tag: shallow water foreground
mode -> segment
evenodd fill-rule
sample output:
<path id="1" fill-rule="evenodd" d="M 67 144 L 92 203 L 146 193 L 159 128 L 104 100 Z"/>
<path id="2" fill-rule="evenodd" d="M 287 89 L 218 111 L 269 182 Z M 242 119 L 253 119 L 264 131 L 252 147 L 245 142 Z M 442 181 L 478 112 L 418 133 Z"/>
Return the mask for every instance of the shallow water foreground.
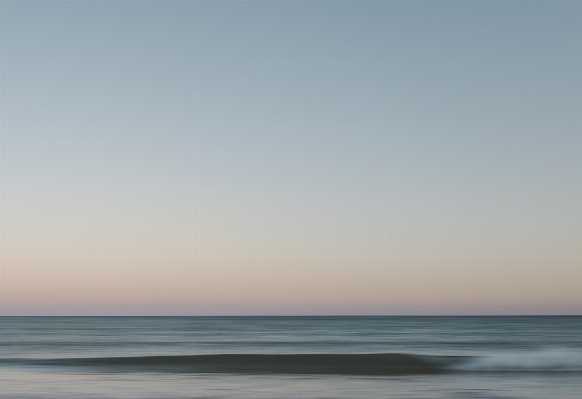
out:
<path id="1" fill-rule="evenodd" d="M 283 375 L 230 375 L 146 373 L 109 373 L 49 372 L 38 370 L 16 371 L 3 369 L 0 373 L 1 397 L 6 399 L 107 398 L 171 399 L 198 398 L 284 399 L 291 398 L 312 399 L 335 398 L 342 399 L 419 398 L 442 399 L 457 398 L 502 399 L 526 398 L 535 399 L 562 398 L 580 398 L 582 383 L 579 375 L 546 376 L 542 375 L 470 375 L 379 377 Z"/>

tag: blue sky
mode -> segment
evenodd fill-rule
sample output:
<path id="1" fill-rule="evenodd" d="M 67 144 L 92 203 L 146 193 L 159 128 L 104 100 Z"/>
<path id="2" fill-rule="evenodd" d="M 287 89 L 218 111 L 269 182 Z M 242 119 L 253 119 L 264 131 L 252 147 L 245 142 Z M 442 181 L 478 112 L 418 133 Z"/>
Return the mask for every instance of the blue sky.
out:
<path id="1" fill-rule="evenodd" d="M 1 117 L 2 257 L 0 309 L 3 314 L 426 314 L 581 313 L 582 255 L 580 251 L 582 221 L 582 5 L 578 2 L 409 1 L 405 2 L 242 2 L 101 2 L 1 2 Z"/>

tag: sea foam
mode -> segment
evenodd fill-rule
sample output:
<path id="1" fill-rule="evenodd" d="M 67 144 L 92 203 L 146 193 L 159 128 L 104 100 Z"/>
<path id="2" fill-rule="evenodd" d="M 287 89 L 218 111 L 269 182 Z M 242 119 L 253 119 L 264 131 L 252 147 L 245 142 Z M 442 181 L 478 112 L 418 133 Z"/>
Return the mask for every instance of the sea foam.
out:
<path id="1" fill-rule="evenodd" d="M 531 372 L 566 371 L 573 372 L 582 371 L 582 351 L 578 350 L 572 350 L 561 349 L 557 350 L 548 350 L 525 353 L 516 353 L 474 357 L 451 367 L 452 369 L 462 371 L 511 372 Z"/>

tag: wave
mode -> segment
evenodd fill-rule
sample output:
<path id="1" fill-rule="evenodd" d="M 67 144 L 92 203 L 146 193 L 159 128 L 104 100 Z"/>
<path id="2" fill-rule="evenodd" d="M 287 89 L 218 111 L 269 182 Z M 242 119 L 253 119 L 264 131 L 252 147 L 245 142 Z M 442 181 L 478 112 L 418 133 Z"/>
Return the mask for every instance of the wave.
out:
<path id="1" fill-rule="evenodd" d="M 483 372 L 582 372 L 582 351 L 546 350 L 537 352 L 510 354 L 504 354 L 474 357 L 451 366 L 451 369 L 460 371 Z"/>
<path id="2" fill-rule="evenodd" d="M 401 353 L 353 354 L 224 354 L 160 356 L 114 357 L 39 359 L 1 359 L 0 363 L 42 366 L 57 366 L 70 368 L 87 367 L 106 371 L 125 372 L 213 373 L 278 374 L 324 374 L 377 376 L 477 372 L 582 372 L 582 352 L 546 351 L 545 352 L 483 356 L 430 356 Z"/>
<path id="3" fill-rule="evenodd" d="M 432 358 L 409 354 L 213 354 L 205 355 L 157 356 L 123 357 L 72 358 L 46 359 L 4 359 L 2 363 L 42 366 L 89 367 L 114 371 L 142 371 L 196 373 L 237 373 L 260 374 L 270 373 L 283 374 L 333 374 L 356 375 L 388 375 L 431 374 L 445 372 L 443 366 L 446 362 L 445 358 Z"/>

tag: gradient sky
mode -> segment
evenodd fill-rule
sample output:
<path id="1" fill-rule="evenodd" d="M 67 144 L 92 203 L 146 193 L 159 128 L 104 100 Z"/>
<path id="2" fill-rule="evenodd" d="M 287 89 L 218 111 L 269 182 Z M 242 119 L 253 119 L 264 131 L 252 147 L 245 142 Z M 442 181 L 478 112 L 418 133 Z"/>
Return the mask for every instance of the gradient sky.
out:
<path id="1" fill-rule="evenodd" d="M 156 314 L 161 315 L 320 314 L 582 314 L 582 2 L 475 1 L 381 2 L 312 1 L 124 2 L 102 1 L 53 2 L 1 1 L 1 237 L 0 314 Z"/>

